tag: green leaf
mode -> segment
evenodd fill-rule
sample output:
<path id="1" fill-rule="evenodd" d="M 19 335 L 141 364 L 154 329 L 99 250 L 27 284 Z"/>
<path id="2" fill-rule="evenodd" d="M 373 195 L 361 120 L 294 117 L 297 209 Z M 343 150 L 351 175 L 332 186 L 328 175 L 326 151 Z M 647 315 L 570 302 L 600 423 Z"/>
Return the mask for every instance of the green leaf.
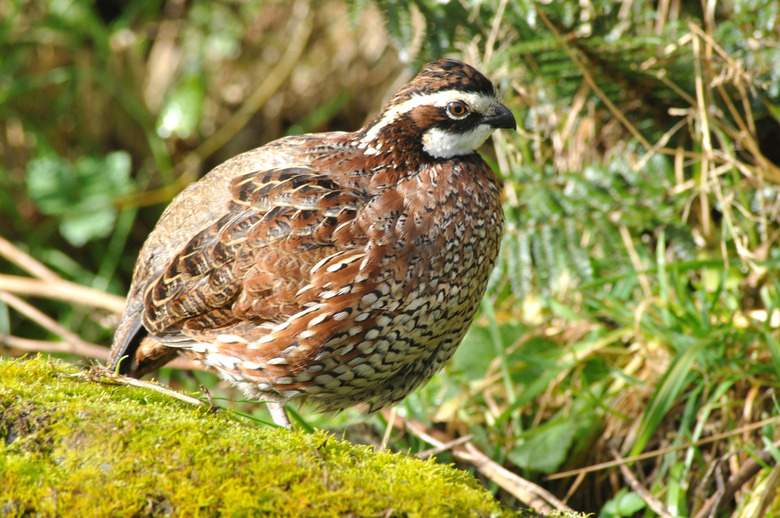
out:
<path id="1" fill-rule="evenodd" d="M 526 441 L 509 452 L 508 456 L 511 461 L 518 466 L 525 469 L 547 473 L 552 473 L 564 462 L 579 428 L 576 422 L 570 421 L 562 421 L 535 431 L 536 435 Z"/>
<path id="2" fill-rule="evenodd" d="M 450 370 L 462 372 L 466 379 L 478 379 L 483 377 L 495 355 L 495 351 L 491 343 L 491 338 L 489 330 L 484 327 L 472 326 L 461 344 L 456 351 L 453 357 Z"/>
<path id="3" fill-rule="evenodd" d="M 72 214 L 63 219 L 59 226 L 60 232 L 65 239 L 74 246 L 78 247 L 82 246 L 92 239 L 106 237 L 111 233 L 116 219 L 117 212 L 109 208 L 105 208 L 95 211 L 87 212 L 83 214 Z"/>
<path id="4" fill-rule="evenodd" d="M 686 470 L 684 462 L 676 462 L 670 469 L 668 480 L 666 484 L 666 503 L 668 511 L 674 516 L 688 516 L 686 501 L 685 481 L 684 474 Z"/>
<path id="5" fill-rule="evenodd" d="M 74 183 L 75 172 L 70 164 L 61 158 L 54 156 L 46 156 L 32 160 L 28 163 L 26 179 L 28 194 L 31 199 L 44 214 L 55 215 L 65 212 L 69 206 L 74 205 L 70 196 L 72 192 L 71 187 Z"/>
<path id="6" fill-rule="evenodd" d="M 130 178 L 131 162 L 129 154 L 123 151 L 116 151 L 101 157 L 84 156 L 72 164 L 59 156 L 47 155 L 32 160 L 28 163 L 26 180 L 28 195 L 42 213 L 60 220 L 59 229 L 64 238 L 74 246 L 80 247 L 90 240 L 107 236 L 113 228 L 117 213 L 113 205 L 113 199 L 130 191 L 132 187 Z"/>
<path id="7" fill-rule="evenodd" d="M 695 360 L 699 354 L 706 345 L 706 341 L 700 341 L 683 349 L 671 362 L 671 367 L 663 376 L 642 418 L 637 436 L 631 451 L 631 457 L 640 454 L 654 433 L 656 429 L 668 412 L 677 401 L 678 396 L 689 381 L 688 375 Z"/>
<path id="8" fill-rule="evenodd" d="M 193 74 L 181 82 L 173 93 L 168 98 L 158 118 L 156 129 L 158 135 L 163 138 L 174 136 L 180 138 L 187 138 L 195 132 L 202 119 L 202 108 L 205 95 L 203 80 L 200 75 Z"/>
<path id="9" fill-rule="evenodd" d="M 490 364 L 496 357 L 496 350 L 494 340 L 498 338 L 493 336 L 490 327 L 478 326 L 472 326 L 454 355 L 451 366 L 451 370 L 462 372 L 466 380 L 483 379 Z M 507 347 L 517 340 L 522 334 L 526 332 L 527 328 L 519 323 L 514 322 L 498 326 L 498 332 L 503 348 Z"/>
<path id="10" fill-rule="evenodd" d="M 599 514 L 599 518 L 617 518 L 628 517 L 646 507 L 646 502 L 637 494 L 633 492 L 629 492 L 627 488 L 622 488 L 615 496 L 614 498 L 607 502 Z"/>

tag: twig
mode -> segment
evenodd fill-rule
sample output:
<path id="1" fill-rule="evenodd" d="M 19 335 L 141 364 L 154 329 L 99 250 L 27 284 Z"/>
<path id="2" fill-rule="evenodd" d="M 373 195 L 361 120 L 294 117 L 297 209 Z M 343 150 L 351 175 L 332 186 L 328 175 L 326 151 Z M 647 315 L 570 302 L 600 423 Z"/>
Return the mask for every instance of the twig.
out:
<path id="1" fill-rule="evenodd" d="M 518 476 L 492 460 L 468 441 L 462 445 L 452 446 L 452 453 L 459 460 L 472 464 L 486 477 L 538 512 L 547 513 L 557 510 L 573 512 L 571 509 L 549 492 L 537 485 Z M 406 424 L 409 431 L 438 448 L 447 448 L 453 440 L 442 432 L 427 428 L 419 422 L 406 420 Z"/>
<path id="2" fill-rule="evenodd" d="M 123 297 L 113 295 L 57 278 L 53 280 L 42 280 L 4 274 L 0 274 L 0 291 L 10 292 L 18 294 L 43 298 L 61 300 L 67 302 L 105 309 L 114 313 L 121 313 L 124 309 L 125 301 Z"/>
<path id="3" fill-rule="evenodd" d="M 383 435 L 382 441 L 379 448 L 379 451 L 384 451 L 387 447 L 392 430 L 394 426 L 397 413 L 397 407 L 393 406 L 390 410 L 386 428 L 385 432 Z"/>
<path id="4" fill-rule="evenodd" d="M 426 459 L 452 449 L 468 442 L 474 437 L 472 433 L 456 439 L 438 446 L 423 451 L 416 454 L 415 457 L 422 459 Z"/>
<path id="5" fill-rule="evenodd" d="M 0 255 L 29 273 L 33 276 L 51 282 L 55 282 L 61 280 L 59 276 L 44 265 L 23 251 L 1 236 L 0 237 Z"/>
<path id="6" fill-rule="evenodd" d="M 748 431 L 761 428 L 768 425 L 780 423 L 780 417 L 777 416 L 743 426 L 736 429 L 725 432 L 719 433 L 692 443 L 668 447 L 634 456 L 623 458 L 620 461 L 616 460 L 605 462 L 579 469 L 566 471 L 553 474 L 547 477 L 548 480 L 560 479 L 585 473 L 594 472 L 618 466 L 624 464 L 659 456 L 673 452 L 699 446 L 744 433 Z"/>
<path id="7" fill-rule="evenodd" d="M 549 512 L 555 509 L 562 511 L 572 512 L 574 511 L 545 489 L 513 473 L 495 462 L 470 443 L 465 443 L 466 454 L 459 452 L 457 447 L 454 451 L 456 458 L 473 464 L 481 473 L 518 498 L 520 494 L 526 494 L 528 499 L 522 501 L 527 505 L 542 512 Z"/>
<path id="8" fill-rule="evenodd" d="M 170 397 L 172 397 L 188 403 L 200 406 L 206 405 L 207 403 L 196 398 L 176 391 L 164 386 L 151 382 L 142 381 L 137 379 L 120 375 L 103 367 L 98 366 L 93 369 L 93 373 L 103 376 L 119 383 L 135 387 L 144 388 L 152 390 Z"/>
<path id="9" fill-rule="evenodd" d="M 709 516 L 715 516 L 718 509 L 723 503 L 731 500 L 737 491 L 763 468 L 773 457 L 772 452 L 772 448 L 766 447 L 753 457 L 746 460 L 738 471 L 731 476 L 724 484 L 722 490 L 711 496 L 705 503 L 695 516 L 695 518 L 705 518 Z M 780 441 L 773 442 L 773 448 L 780 448 Z"/>
<path id="10" fill-rule="evenodd" d="M 217 414 L 221 407 L 215 405 L 212 397 L 209 390 L 204 384 L 200 384 L 200 389 L 205 395 L 210 406 L 211 413 Z"/>
<path id="11" fill-rule="evenodd" d="M 0 301 L 4 302 L 15 309 L 20 313 L 50 332 L 64 338 L 72 348 L 70 352 L 87 356 L 83 351 L 91 349 L 98 346 L 88 343 L 75 333 L 67 329 L 47 315 L 28 303 L 12 294 L 0 291 Z"/>
<path id="12" fill-rule="evenodd" d="M 633 491 L 639 495 L 643 499 L 650 509 L 663 518 L 675 518 L 668 511 L 665 506 L 648 491 L 639 481 L 634 475 L 626 464 L 620 464 L 619 468 L 624 478 Z M 622 460 L 622 458 L 616 449 L 610 445 L 610 450 L 613 456 L 617 460 Z"/>
<path id="13" fill-rule="evenodd" d="M 104 361 L 108 359 L 109 349 L 99 345 L 87 343 L 75 344 L 65 341 L 49 341 L 28 339 L 11 335 L 4 335 L 0 334 L 0 344 L 4 344 L 10 348 L 21 351 L 40 352 L 68 354 L 74 354 L 90 358 Z"/>

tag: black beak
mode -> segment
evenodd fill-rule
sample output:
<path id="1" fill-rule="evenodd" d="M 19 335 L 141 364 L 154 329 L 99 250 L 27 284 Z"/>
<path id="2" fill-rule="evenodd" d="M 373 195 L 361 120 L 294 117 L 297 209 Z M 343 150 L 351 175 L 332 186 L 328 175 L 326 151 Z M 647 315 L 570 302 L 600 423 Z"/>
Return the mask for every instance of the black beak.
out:
<path id="1" fill-rule="evenodd" d="M 483 123 L 487 124 L 495 128 L 516 129 L 516 121 L 510 110 L 502 104 L 497 104 L 489 109 L 483 116 Z"/>

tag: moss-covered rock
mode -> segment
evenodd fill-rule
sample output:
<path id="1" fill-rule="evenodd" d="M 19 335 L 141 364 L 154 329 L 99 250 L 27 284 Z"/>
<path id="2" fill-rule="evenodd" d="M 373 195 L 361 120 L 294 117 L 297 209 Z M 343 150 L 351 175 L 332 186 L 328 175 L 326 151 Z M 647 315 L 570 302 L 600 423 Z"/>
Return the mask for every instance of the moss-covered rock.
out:
<path id="1" fill-rule="evenodd" d="M 205 407 L 195 407 L 147 389 L 118 386 L 67 375 L 79 372 L 75 367 L 40 357 L 22 360 L 0 359 L 0 515 L 5 516 L 242 516 L 261 515 L 320 516 L 501 516 L 514 514 L 500 506 L 472 477 L 451 467 L 344 442 L 321 432 L 312 434 L 260 426 L 226 412 L 215 414 Z"/>

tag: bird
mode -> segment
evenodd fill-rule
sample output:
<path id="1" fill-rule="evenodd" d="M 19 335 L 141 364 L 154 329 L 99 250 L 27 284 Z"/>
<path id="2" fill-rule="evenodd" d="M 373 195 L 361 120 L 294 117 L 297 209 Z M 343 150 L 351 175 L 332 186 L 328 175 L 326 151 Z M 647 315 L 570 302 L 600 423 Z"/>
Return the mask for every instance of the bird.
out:
<path id="1" fill-rule="evenodd" d="M 494 83 L 473 67 L 455 59 L 442 59 L 425 65 L 364 127 L 354 132 L 326 132 L 284 137 L 227 160 L 179 193 L 170 203 L 142 246 L 107 365 L 116 373 L 140 378 L 181 354 L 204 365 L 254 399 L 265 401 L 277 426 L 291 427 L 284 405 L 307 400 L 324 413 L 356 406 L 368 413 L 396 404 L 440 370 L 454 354 L 477 312 L 499 253 L 504 221 L 498 177 L 477 151 L 495 129 L 517 129 L 513 114 L 501 101 Z"/>

